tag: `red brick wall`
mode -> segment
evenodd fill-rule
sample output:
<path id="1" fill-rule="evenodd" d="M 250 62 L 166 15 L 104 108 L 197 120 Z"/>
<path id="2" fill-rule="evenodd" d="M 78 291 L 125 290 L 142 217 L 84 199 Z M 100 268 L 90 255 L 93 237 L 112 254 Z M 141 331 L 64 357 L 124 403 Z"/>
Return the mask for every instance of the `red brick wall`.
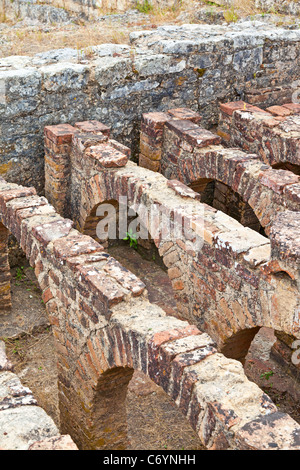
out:
<path id="1" fill-rule="evenodd" d="M 37 196 L 32 188 L 24 188 L 2 182 L 0 189 L 0 211 L 2 224 L 17 238 L 34 268 L 41 288 L 54 335 L 59 373 L 59 390 L 62 431 L 69 433 L 80 448 L 123 449 L 126 445 L 125 400 L 127 386 L 134 368 L 143 371 L 172 397 L 198 433 L 204 445 L 211 449 L 243 449 L 268 448 L 272 446 L 298 448 L 299 426 L 288 416 L 277 412 L 277 408 L 263 392 L 245 377 L 241 364 L 218 353 L 214 342 L 209 336 L 187 322 L 168 316 L 158 307 L 148 302 L 144 284 L 107 254 L 97 242 L 73 229 L 73 222 L 58 215 L 46 200 Z M 157 175 L 159 192 L 152 194 L 151 183 L 152 174 L 145 169 L 105 167 L 106 160 L 116 162 L 117 155 L 100 146 L 96 154 L 100 167 L 96 168 L 96 176 L 85 181 L 97 183 L 100 193 L 95 194 L 91 205 L 98 202 L 106 184 L 105 197 L 123 189 L 133 200 L 147 192 L 158 198 L 173 194 L 188 205 L 200 204 L 188 189 L 176 184 L 171 186 L 161 175 Z M 217 263 L 233 268 L 234 263 L 239 274 L 248 280 L 247 291 L 261 282 L 242 266 L 232 240 L 223 248 L 217 248 L 222 233 L 216 234 L 217 228 L 212 222 L 217 213 L 208 210 L 207 215 L 212 225 L 207 227 L 205 248 L 196 264 L 197 269 L 205 268 L 212 278 L 218 279 Z M 157 239 L 165 263 L 174 268 L 173 261 L 179 256 L 179 252 Z M 185 247 L 180 244 L 181 254 L 186 257 Z M 240 280 L 238 276 L 227 281 Z M 200 270 L 196 273 L 200 281 Z M 88 187 L 83 187 L 83 195 Z M 224 286 L 220 285 L 220 293 Z"/>

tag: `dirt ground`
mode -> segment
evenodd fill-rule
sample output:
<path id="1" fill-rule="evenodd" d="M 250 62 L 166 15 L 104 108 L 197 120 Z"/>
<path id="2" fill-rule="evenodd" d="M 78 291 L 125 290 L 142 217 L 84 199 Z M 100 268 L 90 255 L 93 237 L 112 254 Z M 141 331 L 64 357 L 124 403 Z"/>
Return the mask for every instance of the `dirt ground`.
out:
<path id="1" fill-rule="evenodd" d="M 59 421 L 56 366 L 51 328 L 48 324 L 44 305 L 41 300 L 41 295 L 33 271 L 24 260 L 22 264 L 12 270 L 12 296 L 13 308 L 11 313 L 0 318 L 0 338 L 5 340 L 8 357 L 15 367 L 15 372 L 20 378 L 23 384 L 31 389 L 39 405 L 51 416 L 59 428 Z M 136 372 L 129 386 L 127 402 L 130 450 L 203 450 L 200 440 L 175 405 L 163 391 L 141 373 Z M 276 364 L 269 357 L 270 349 L 274 341 L 273 331 L 262 329 L 255 339 L 250 350 L 245 368 L 248 377 L 266 391 L 281 411 L 289 413 L 294 419 L 300 423 L 299 395 L 300 391 L 299 383 L 290 377 Z M 127 247 L 116 247 L 111 249 L 111 253 L 131 270 L 141 277 L 150 289 L 149 296 L 152 302 L 157 302 L 165 310 L 176 308 L 167 274 L 152 261 L 143 260 L 136 251 Z M 269 379 L 265 373 L 271 371 Z"/>

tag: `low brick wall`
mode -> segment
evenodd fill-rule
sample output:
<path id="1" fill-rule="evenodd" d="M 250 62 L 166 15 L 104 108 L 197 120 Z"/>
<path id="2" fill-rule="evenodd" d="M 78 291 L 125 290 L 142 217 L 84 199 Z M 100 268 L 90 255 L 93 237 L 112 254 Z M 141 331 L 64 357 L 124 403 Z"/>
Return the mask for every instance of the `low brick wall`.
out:
<path id="1" fill-rule="evenodd" d="M 277 173 L 256 159 L 237 150 L 230 151 L 219 145 L 203 147 L 204 143 L 218 143 L 220 138 L 202 129 L 192 121 L 177 119 L 165 123 L 164 137 L 173 132 L 172 140 L 163 138 L 162 162 L 170 154 L 180 162 L 175 169 L 177 178 L 181 175 L 193 175 L 196 181 L 199 177 L 216 178 L 217 167 L 230 187 L 234 180 L 237 187 L 249 188 L 249 200 L 252 205 L 254 191 L 257 206 L 253 205 L 261 220 L 265 220 L 270 240 L 248 228 L 243 227 L 240 223 L 218 210 L 200 202 L 198 194 L 177 180 L 169 180 L 162 175 L 128 161 L 129 151 L 110 139 L 108 128 L 98 122 L 81 122 L 74 125 L 45 127 L 46 158 L 52 153 L 52 162 L 56 158 L 52 148 L 53 144 L 60 145 L 69 138 L 68 157 L 66 161 L 66 173 L 57 173 L 56 187 L 64 186 L 64 200 L 68 202 L 68 217 L 74 221 L 76 228 L 85 231 L 88 222 L 90 235 L 96 236 L 97 218 L 95 209 L 108 202 L 117 204 L 122 198 L 126 198 L 126 204 L 137 211 L 168 270 L 177 303 L 178 315 L 211 335 L 221 349 L 229 356 L 243 360 L 258 327 L 266 326 L 299 337 L 299 328 L 297 317 L 299 294 L 297 286 L 298 272 L 298 243 L 296 233 L 299 222 L 299 212 L 287 207 L 276 185 L 297 184 L 298 176 L 287 172 L 287 180 L 277 181 Z M 184 236 L 165 240 L 161 215 L 157 216 L 154 224 L 143 218 L 144 208 L 150 213 L 154 206 L 159 207 L 161 214 L 171 214 L 171 219 L 178 222 L 178 228 L 183 221 L 188 229 Z M 53 175 L 50 171 L 46 176 L 49 200 L 60 210 L 62 197 L 53 190 Z M 173 113 L 183 114 L 199 121 L 199 116 L 182 109 L 176 109 Z M 174 144 L 181 157 L 177 157 L 172 147 L 170 153 L 166 151 L 170 143 Z M 145 117 L 144 121 L 150 122 L 150 117 L 158 118 L 155 113 Z M 267 198 L 275 202 L 265 207 Z M 199 249 L 192 244 L 196 239 L 199 243 Z M 196 142 L 193 154 L 191 142 Z M 194 174 L 192 168 L 203 173 Z M 183 144 L 179 146 L 179 133 Z M 257 190 L 253 191 L 253 184 L 257 184 Z M 192 125 L 192 131 L 185 130 Z M 284 273 L 283 280 L 278 273 Z"/>
<path id="2" fill-rule="evenodd" d="M 272 184 L 274 190 L 278 193 L 282 193 L 284 207 L 292 207 L 299 212 L 299 203 L 300 187 L 299 183 L 289 185 L 286 177 L 287 173 L 282 168 L 289 170 L 292 179 L 291 171 L 296 175 L 300 175 L 300 119 L 300 105 L 295 103 L 288 103 L 267 107 L 265 111 L 257 107 L 244 102 L 233 102 L 220 105 L 220 119 L 218 129 L 218 133 L 221 137 L 224 144 L 231 146 L 237 146 L 247 151 L 256 152 L 261 160 L 273 166 L 272 173 L 278 175 L 277 181 L 281 180 L 281 190 Z M 277 340 L 273 347 L 271 352 L 273 359 L 279 362 L 290 375 L 299 378 L 299 365 L 293 364 L 292 357 L 294 352 L 291 346 L 294 342 L 294 338 L 281 332 L 275 332 Z M 288 233 L 292 236 L 294 231 L 291 227 Z M 264 185 L 266 181 L 264 177 Z"/>
<path id="3" fill-rule="evenodd" d="M 210 449 L 300 449 L 300 427 L 287 415 L 280 413 L 264 392 L 246 378 L 241 364 L 218 353 L 212 338 L 187 322 L 168 316 L 158 307 L 149 303 L 142 283 L 107 254 L 97 242 L 73 229 L 72 222 L 59 216 L 45 200 L 36 196 L 34 189 L 19 187 L 2 179 L 0 185 L 0 211 L 2 223 L 18 240 L 35 270 L 52 327 L 55 341 L 59 375 L 59 395 L 62 427 L 61 432 L 70 434 L 80 449 L 125 449 L 127 440 L 125 399 L 127 386 L 135 369 L 144 372 L 172 398 L 197 432 L 205 446 Z"/>
<path id="4" fill-rule="evenodd" d="M 220 116 L 218 128 L 218 133 L 226 145 L 233 147 L 239 147 L 245 151 L 257 154 L 262 161 L 276 168 L 283 168 L 288 169 L 300 175 L 300 105 L 295 103 L 289 103 L 281 105 L 275 105 L 263 110 L 256 106 L 250 105 L 244 102 L 239 101 L 220 105 Z"/>
<path id="5" fill-rule="evenodd" d="M 190 120 L 190 110 L 184 109 L 171 110 L 167 113 L 147 113 L 142 116 L 140 146 L 140 153 L 139 165 L 161 173 L 168 179 L 176 179 L 189 186 L 201 194 L 201 200 L 232 216 L 249 227 L 259 229 L 260 223 L 266 234 L 270 233 L 271 227 L 278 214 L 287 210 L 298 212 L 299 208 L 298 192 L 299 188 L 299 176 L 288 170 L 274 170 L 269 164 L 265 164 L 259 151 L 255 154 L 261 140 L 265 139 L 272 146 L 275 139 L 265 137 L 264 130 L 260 127 L 254 137 L 253 133 L 247 126 L 243 127 L 244 131 L 252 135 L 252 148 L 247 134 L 243 148 L 248 147 L 243 151 L 236 148 L 238 143 L 233 130 L 233 137 L 230 133 L 226 139 L 227 149 L 220 144 L 224 133 L 220 129 L 224 128 L 222 120 L 219 129 L 219 136 L 214 134 L 199 126 L 200 116 L 194 113 Z M 283 141 L 290 160 L 297 161 L 298 149 L 297 151 L 298 139 L 294 136 L 290 137 L 291 144 L 288 148 L 288 139 L 286 135 Z M 267 122 L 274 121 L 272 114 L 259 110 L 259 117 L 266 118 Z M 239 102 L 220 106 L 226 108 L 234 109 L 245 106 Z M 216 183 L 211 193 L 209 185 L 212 181 Z M 253 108 L 253 114 L 257 109 L 248 105 L 249 109 Z M 275 141 L 274 148 L 278 148 Z M 281 122 L 275 121 L 276 125 Z"/>

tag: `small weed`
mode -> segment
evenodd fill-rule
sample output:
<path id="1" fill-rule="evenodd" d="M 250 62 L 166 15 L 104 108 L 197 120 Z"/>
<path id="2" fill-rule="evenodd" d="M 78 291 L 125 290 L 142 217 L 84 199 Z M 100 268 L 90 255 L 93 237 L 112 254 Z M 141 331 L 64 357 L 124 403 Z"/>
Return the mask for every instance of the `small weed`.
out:
<path id="1" fill-rule="evenodd" d="M 143 0 L 143 2 L 141 3 L 138 1 L 137 0 L 136 8 L 139 12 L 143 13 L 148 14 L 153 11 L 153 5 L 148 1 L 150 0 Z"/>
<path id="2" fill-rule="evenodd" d="M 126 237 L 122 240 L 127 241 L 129 241 L 130 247 L 134 248 L 136 250 L 138 246 L 137 238 L 136 234 L 134 234 L 130 229 L 130 231 L 126 233 Z"/>
<path id="3" fill-rule="evenodd" d="M 269 380 L 271 376 L 272 377 L 274 374 L 275 373 L 271 370 L 269 371 L 264 373 L 260 375 L 261 380 L 262 379 Z"/>
<path id="4" fill-rule="evenodd" d="M 23 266 L 16 268 L 16 278 L 18 281 L 22 281 L 26 276 L 24 272 L 24 268 Z"/>
<path id="5" fill-rule="evenodd" d="M 17 356 L 21 359 L 23 359 L 25 355 L 19 340 L 13 340 L 6 338 L 4 338 L 4 340 L 6 344 L 6 346 L 10 348 L 12 354 L 16 355 Z"/>

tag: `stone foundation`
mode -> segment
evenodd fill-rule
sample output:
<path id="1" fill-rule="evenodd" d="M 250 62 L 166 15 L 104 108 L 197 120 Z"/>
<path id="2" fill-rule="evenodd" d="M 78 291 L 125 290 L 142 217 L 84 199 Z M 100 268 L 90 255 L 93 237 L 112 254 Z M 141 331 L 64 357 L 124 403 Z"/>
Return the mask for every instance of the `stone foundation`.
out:
<path id="1" fill-rule="evenodd" d="M 201 113 L 203 127 L 218 123 L 219 103 L 242 98 L 248 90 L 287 87 L 298 80 L 300 34 L 298 30 L 283 29 L 248 23 L 244 25 L 217 26 L 213 25 L 187 25 L 179 27 L 160 27 L 154 30 L 131 33 L 131 45 L 99 45 L 79 53 L 76 48 L 15 58 L 2 58 L 0 75 L 1 91 L 0 118 L 2 155 L 0 159 L 0 172 L 7 180 L 20 184 L 35 185 L 41 195 L 44 189 L 44 169 L 43 130 L 44 126 L 90 120 L 105 122 L 111 129 L 113 138 L 132 149 L 132 160 L 137 161 L 139 150 L 139 130 L 142 114 L 155 111 L 160 112 L 179 107 L 187 107 Z"/>

